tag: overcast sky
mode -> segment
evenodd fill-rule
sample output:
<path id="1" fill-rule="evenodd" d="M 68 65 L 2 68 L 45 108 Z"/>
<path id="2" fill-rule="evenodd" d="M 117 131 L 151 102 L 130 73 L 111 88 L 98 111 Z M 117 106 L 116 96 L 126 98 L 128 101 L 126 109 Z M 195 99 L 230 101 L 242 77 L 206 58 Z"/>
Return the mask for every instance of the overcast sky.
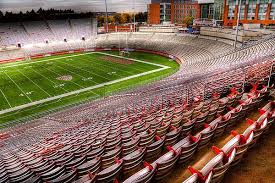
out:
<path id="1" fill-rule="evenodd" d="M 41 7 L 45 9 L 51 8 L 62 9 L 73 9 L 76 11 L 104 11 L 104 0 L 0 0 L 0 10 L 3 11 L 13 11 L 17 12 L 21 11 L 25 11 L 33 9 L 37 9 Z M 147 4 L 151 1 L 149 0 L 107 0 L 108 6 L 108 10 L 111 11 L 117 11 L 121 12 L 126 11 L 132 11 L 135 3 L 136 12 L 137 11 L 146 11 Z"/>

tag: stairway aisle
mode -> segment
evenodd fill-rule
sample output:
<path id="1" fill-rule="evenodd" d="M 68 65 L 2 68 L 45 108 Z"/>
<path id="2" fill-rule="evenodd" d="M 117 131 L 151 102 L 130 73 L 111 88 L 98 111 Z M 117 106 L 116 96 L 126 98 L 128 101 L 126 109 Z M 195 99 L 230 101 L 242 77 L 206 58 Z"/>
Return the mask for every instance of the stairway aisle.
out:
<path id="1" fill-rule="evenodd" d="M 176 167 L 171 174 L 171 175 L 159 182 L 162 183 L 181 183 L 188 178 L 191 174 L 189 170 L 188 171 L 188 166 L 192 166 L 194 168 L 199 170 L 205 166 L 208 162 L 208 161 L 216 156 L 216 154 L 212 151 L 211 147 L 214 146 L 221 148 L 230 140 L 234 137 L 230 134 L 230 131 L 226 131 L 221 137 L 217 137 L 217 139 L 211 141 L 209 145 L 197 151 L 195 155 L 188 162 L 181 165 L 177 165 Z M 233 130 L 235 130 L 240 134 L 244 132 L 249 125 L 246 121 L 246 119 L 242 119 L 237 125 L 233 127 Z M 254 110 L 246 117 L 253 120 L 257 120 L 260 116 L 258 110 Z M 256 150 L 259 145 L 257 142 L 257 147 L 251 149 L 255 155 L 259 157 L 260 159 L 264 159 L 266 157 L 272 157 L 270 154 L 265 156 Z M 231 168 L 229 168 L 229 172 L 226 177 L 231 177 L 231 181 L 229 180 L 228 179 L 227 183 L 235 183 L 235 176 L 232 176 L 231 172 L 234 171 L 235 167 L 230 172 Z M 275 137 L 274 129 L 274 125 L 272 131 L 268 132 L 269 136 L 271 136 L 270 134 L 274 133 L 272 137 Z M 260 107 L 262 107 L 268 103 L 264 101 Z M 273 141 L 273 147 L 275 148 L 275 141 Z M 273 158 L 275 154 L 275 149 L 273 151 Z M 275 168 L 273 164 L 273 172 L 275 172 Z M 238 182 L 242 183 L 245 181 L 241 180 Z M 275 157 L 274 159 L 273 163 L 274 163 L 275 163 Z M 275 177 L 274 174 L 273 177 Z M 267 143 L 269 142 L 264 142 Z M 237 171 L 236 174 L 238 173 Z"/>

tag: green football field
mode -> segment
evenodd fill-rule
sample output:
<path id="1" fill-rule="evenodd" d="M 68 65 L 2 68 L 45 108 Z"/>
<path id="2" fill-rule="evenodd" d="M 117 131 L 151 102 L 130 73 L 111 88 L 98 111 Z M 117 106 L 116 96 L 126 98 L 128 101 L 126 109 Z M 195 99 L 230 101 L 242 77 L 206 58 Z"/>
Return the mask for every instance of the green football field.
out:
<path id="1" fill-rule="evenodd" d="M 13 124 L 49 113 L 53 111 L 57 111 L 68 106 L 75 105 L 85 101 L 100 98 L 125 89 L 134 87 L 154 81 L 173 73 L 178 69 L 178 64 L 170 59 L 161 56 L 145 53 L 133 52 L 127 57 L 118 56 L 118 52 L 110 51 L 105 52 L 97 52 L 81 53 L 47 57 L 39 59 L 3 64 L 0 65 L 0 124 L 4 127 L 10 124 Z"/>

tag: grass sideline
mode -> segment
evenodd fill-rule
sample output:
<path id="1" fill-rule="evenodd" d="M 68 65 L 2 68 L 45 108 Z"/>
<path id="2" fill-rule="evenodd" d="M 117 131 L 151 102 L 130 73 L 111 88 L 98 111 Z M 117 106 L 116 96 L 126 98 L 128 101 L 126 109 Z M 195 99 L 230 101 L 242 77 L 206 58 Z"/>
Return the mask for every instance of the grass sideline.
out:
<path id="1" fill-rule="evenodd" d="M 72 95 L 36 105 L 8 113 L 0 115 L 0 125 L 9 122 L 20 122 L 35 117 L 49 113 L 53 111 L 57 111 L 65 107 L 77 104 L 82 103 L 88 100 L 92 100 L 106 96 L 108 96 L 119 91 L 145 84 L 169 75 L 177 71 L 179 66 L 176 62 L 172 62 L 167 58 L 160 56 L 147 53 L 136 52 L 132 52 L 129 57 L 130 58 L 152 63 L 152 65 L 136 62 L 130 65 L 126 65 L 115 63 L 102 62 L 100 59 L 100 54 L 95 53 L 89 54 L 71 54 L 59 56 L 54 56 L 29 62 L 19 62 L 0 65 L 0 84 L 1 88 L 6 88 L 1 92 L 11 91 L 12 95 L 2 95 L 0 107 L 5 100 L 7 108 L 13 106 L 22 104 L 56 95 L 73 91 L 102 83 L 111 81 L 158 69 L 160 68 L 157 64 L 167 66 L 167 69 L 145 75 L 120 82 L 115 83 Z M 56 76 L 66 75 L 68 73 L 73 76 L 72 81 L 60 81 L 56 80 Z M 54 83 L 71 83 L 62 87 L 57 90 L 50 87 Z M 10 100 L 19 93 L 22 95 L 22 100 Z M 102 53 L 118 55 L 118 51 L 106 51 Z M 32 95 L 31 91 L 40 91 L 38 95 Z M 3 79 L 3 75 L 7 75 L 6 79 Z M 13 89 L 17 87 L 17 93 Z M 67 56 L 73 56 L 68 58 L 63 58 Z M 9 126 L 7 125 L 2 125 L 2 127 Z M 60 60 L 58 63 L 55 59 Z M 30 95 L 26 95 L 28 91 Z M 109 78 L 108 73 L 111 74 Z M 7 100 L 3 97 L 6 96 Z"/>

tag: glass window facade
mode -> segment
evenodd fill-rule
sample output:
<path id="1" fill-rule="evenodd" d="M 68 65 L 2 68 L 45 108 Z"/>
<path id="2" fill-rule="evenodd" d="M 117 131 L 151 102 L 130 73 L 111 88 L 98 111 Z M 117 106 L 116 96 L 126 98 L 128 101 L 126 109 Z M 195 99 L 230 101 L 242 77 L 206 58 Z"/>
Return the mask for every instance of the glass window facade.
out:
<path id="1" fill-rule="evenodd" d="M 197 11 L 198 6 L 197 1 L 189 0 L 175 0 L 174 3 L 174 13 L 175 11 L 174 18 L 174 22 L 178 23 L 182 23 L 184 18 L 184 17 L 188 16 L 192 16 L 194 18 L 198 18 L 196 17 L 198 9 Z"/>
<path id="2" fill-rule="evenodd" d="M 224 0 L 215 0 L 214 3 L 214 8 L 213 6 L 214 12 L 214 19 L 219 20 L 223 20 L 224 10 Z"/>
<path id="3" fill-rule="evenodd" d="M 229 5 L 228 14 L 228 19 L 232 20 L 236 17 L 234 17 L 235 13 L 236 0 L 227 0 L 227 4 Z"/>
<path id="4" fill-rule="evenodd" d="M 247 19 L 250 20 L 254 20 L 256 15 L 256 8 L 257 0 L 251 0 L 247 1 L 249 2 L 248 6 L 248 10 Z"/>
<path id="5" fill-rule="evenodd" d="M 273 0 L 272 3 L 270 15 L 269 19 L 271 20 L 275 20 L 275 0 Z"/>
<path id="6" fill-rule="evenodd" d="M 245 19 L 245 8 L 246 2 L 247 1 L 243 0 L 242 1 L 240 12 L 240 18 L 241 20 Z"/>
<path id="7" fill-rule="evenodd" d="M 260 0 L 259 10 L 258 19 L 261 20 L 265 20 L 266 18 L 267 9 L 269 0 Z"/>
<path id="8" fill-rule="evenodd" d="M 259 24 L 268 25 L 272 24 L 275 25 L 275 0 L 242 0 L 241 6 L 240 17 L 241 23 L 255 23 Z M 234 17 L 236 14 L 235 10 L 239 7 L 237 6 L 236 6 L 240 0 L 226 0 L 226 10 L 228 14 L 224 16 L 228 18 L 224 20 L 224 25 L 236 25 L 236 16 Z"/>
<path id="9" fill-rule="evenodd" d="M 161 3 L 160 6 L 160 23 L 166 22 L 170 22 L 171 20 L 171 4 L 169 3 Z"/>

